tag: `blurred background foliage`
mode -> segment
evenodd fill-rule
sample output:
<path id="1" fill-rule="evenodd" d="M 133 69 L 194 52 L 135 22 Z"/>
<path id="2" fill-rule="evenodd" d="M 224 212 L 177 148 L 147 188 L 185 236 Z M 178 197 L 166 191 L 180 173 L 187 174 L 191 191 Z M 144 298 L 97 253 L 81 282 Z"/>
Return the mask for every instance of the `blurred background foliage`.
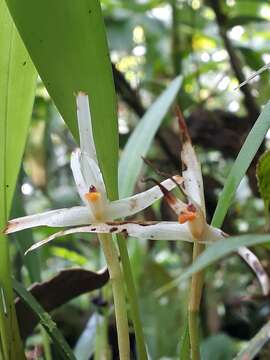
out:
<path id="1" fill-rule="evenodd" d="M 179 73 L 184 77 L 177 101 L 185 115 L 203 169 L 208 217 L 212 217 L 220 190 L 245 138 L 255 121 L 262 105 L 269 99 L 270 87 L 268 70 L 240 90 L 235 91 L 236 86 L 258 68 L 270 61 L 269 40 L 270 3 L 266 0 L 169 0 L 103 0 L 102 3 L 118 100 L 120 154 L 143 114 L 155 99 Z M 13 207 L 13 217 L 47 210 L 71 206 L 79 203 L 69 164 L 70 156 L 75 147 L 75 141 L 57 112 L 42 83 L 39 79 L 33 113 Z M 185 311 L 188 283 L 183 283 L 161 297 L 154 295 L 156 290 L 169 282 L 191 263 L 191 249 L 188 243 L 141 241 L 129 239 L 128 246 L 140 301 L 140 309 L 149 352 L 152 359 L 175 359 L 178 353 L 180 336 L 186 321 Z M 237 256 L 231 256 L 213 267 L 207 274 L 202 307 L 202 359 L 231 359 L 261 327 L 270 316 L 269 299 L 263 298 L 253 274 Z M 41 228 L 12 235 L 12 252 L 16 277 L 27 285 L 39 280 L 47 281 L 63 269 L 82 267 L 97 272 L 104 264 L 96 237 L 90 235 L 70 236 L 56 241 L 25 257 L 21 256 L 32 241 L 38 241 L 49 235 L 52 229 Z M 80 359 L 90 359 L 96 346 L 103 343 L 106 325 L 112 352 L 117 359 L 116 337 L 111 298 L 106 292 L 99 290 L 77 297 L 53 311 L 53 317 Z M 262 233 L 270 230 L 265 218 L 264 203 L 258 192 L 255 170 L 259 156 L 269 147 L 270 133 L 241 184 L 234 202 L 224 224 L 224 230 L 231 234 Z M 163 122 L 147 156 L 159 170 L 172 174 L 180 173 L 179 142 L 177 124 L 171 111 Z M 160 201 L 138 216 L 147 220 L 176 220 L 164 202 Z M 40 328 L 38 326 L 27 340 L 28 355 L 43 354 Z M 158 176 L 145 164 L 136 185 L 136 191 L 141 191 L 151 185 L 141 179 Z M 255 247 L 265 267 L 270 270 L 269 245 Z M 266 346 L 257 359 L 269 359 L 270 350 Z"/>

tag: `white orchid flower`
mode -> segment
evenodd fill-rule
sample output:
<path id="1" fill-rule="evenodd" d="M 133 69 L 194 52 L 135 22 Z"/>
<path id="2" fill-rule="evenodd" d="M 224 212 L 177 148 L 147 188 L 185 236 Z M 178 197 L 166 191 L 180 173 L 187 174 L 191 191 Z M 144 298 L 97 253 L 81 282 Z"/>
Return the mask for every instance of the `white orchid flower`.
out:
<path id="1" fill-rule="evenodd" d="M 29 228 L 40 226 L 63 227 L 80 226 L 84 225 L 95 224 L 96 229 L 102 228 L 104 233 L 104 226 L 108 228 L 109 233 L 111 229 L 106 223 L 114 220 L 131 216 L 145 209 L 163 196 L 162 192 L 157 185 L 146 191 L 130 197 L 110 202 L 107 196 L 106 191 L 102 175 L 98 163 L 92 129 L 88 96 L 80 91 L 77 97 L 77 114 L 80 138 L 80 144 L 81 148 L 74 151 L 71 156 L 71 167 L 78 192 L 85 206 L 79 206 L 68 208 L 54 210 L 10 220 L 4 232 L 7 234 Z M 161 184 L 168 190 L 172 190 L 176 185 L 182 181 L 181 176 L 176 176 L 171 179 L 166 180 Z M 77 228 L 67 231 L 80 232 L 81 228 Z M 60 236 L 58 232 L 54 237 Z M 65 231 L 60 234 L 64 235 Z"/>

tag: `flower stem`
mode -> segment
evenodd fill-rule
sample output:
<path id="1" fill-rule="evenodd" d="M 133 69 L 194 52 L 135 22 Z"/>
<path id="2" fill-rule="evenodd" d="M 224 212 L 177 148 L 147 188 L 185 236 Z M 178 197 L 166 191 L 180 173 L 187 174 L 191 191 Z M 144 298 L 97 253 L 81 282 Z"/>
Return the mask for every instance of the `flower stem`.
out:
<path id="1" fill-rule="evenodd" d="M 127 248 L 126 241 L 122 236 L 118 235 L 117 237 L 117 241 L 120 253 L 127 290 L 129 303 L 130 307 L 131 315 L 134 327 L 136 342 L 137 355 L 140 360 L 147 360 L 147 353 L 145 345 L 143 330 L 140 315 L 138 302 L 138 298 L 135 285 L 130 262 Z"/>
<path id="2" fill-rule="evenodd" d="M 108 234 L 99 234 L 98 236 L 105 256 L 110 276 L 112 287 L 114 303 L 115 311 L 116 323 L 118 340 L 119 354 L 120 360 L 126 360 L 130 359 L 129 331 L 126 306 L 123 277 L 121 268 L 118 260 L 118 256 L 117 251 L 112 239 L 112 236 Z"/>
<path id="3" fill-rule="evenodd" d="M 190 336 L 191 358 L 193 360 L 200 360 L 200 352 L 199 329 L 199 314 L 202 292 L 204 276 L 203 272 L 198 272 L 193 275 L 191 281 L 191 287 L 190 292 L 188 309 L 189 317 L 189 332 Z M 202 244 L 194 243 L 193 250 L 193 263 L 199 255 L 203 252 L 205 246 Z"/>

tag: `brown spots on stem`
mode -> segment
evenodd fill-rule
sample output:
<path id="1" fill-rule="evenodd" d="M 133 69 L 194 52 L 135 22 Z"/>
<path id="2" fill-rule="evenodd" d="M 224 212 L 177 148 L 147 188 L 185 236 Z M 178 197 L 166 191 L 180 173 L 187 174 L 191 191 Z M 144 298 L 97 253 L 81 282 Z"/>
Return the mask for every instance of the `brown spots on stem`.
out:
<path id="1" fill-rule="evenodd" d="M 181 139 L 183 143 L 187 142 L 191 142 L 191 140 L 189 134 L 188 129 L 185 122 L 183 115 L 179 107 L 180 106 L 176 106 L 175 110 L 176 118 L 177 116 L 179 126 Z"/>

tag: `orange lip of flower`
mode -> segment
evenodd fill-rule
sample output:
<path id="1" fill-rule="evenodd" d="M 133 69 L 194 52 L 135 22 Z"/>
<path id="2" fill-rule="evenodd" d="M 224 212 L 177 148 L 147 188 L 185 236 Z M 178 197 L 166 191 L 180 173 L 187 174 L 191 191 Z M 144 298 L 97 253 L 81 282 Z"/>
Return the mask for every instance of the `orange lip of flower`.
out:
<path id="1" fill-rule="evenodd" d="M 195 220 L 196 216 L 196 213 L 194 212 L 188 211 L 184 211 L 186 212 L 183 212 L 179 215 L 178 220 L 180 224 L 183 224 L 188 221 L 192 221 Z"/>
<path id="2" fill-rule="evenodd" d="M 89 192 L 85 194 L 85 199 L 88 201 L 92 202 L 96 202 L 100 199 L 101 195 L 99 192 Z"/>

